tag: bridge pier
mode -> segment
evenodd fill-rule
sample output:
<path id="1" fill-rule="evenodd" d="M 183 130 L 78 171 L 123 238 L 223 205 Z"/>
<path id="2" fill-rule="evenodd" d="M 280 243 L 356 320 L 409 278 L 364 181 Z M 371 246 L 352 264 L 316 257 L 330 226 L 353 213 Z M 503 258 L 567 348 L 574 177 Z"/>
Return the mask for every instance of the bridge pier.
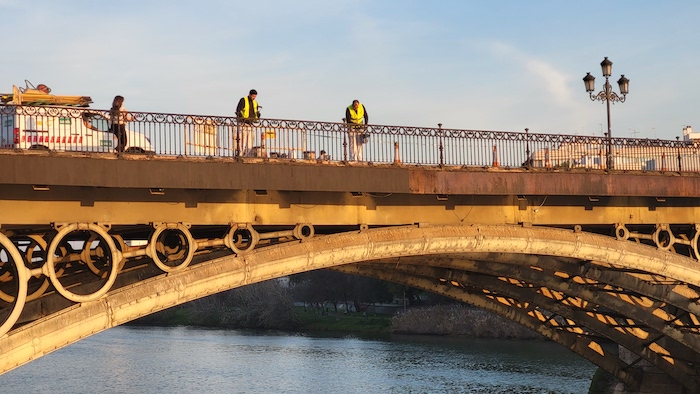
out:
<path id="1" fill-rule="evenodd" d="M 626 363 L 633 365 L 632 370 L 632 374 L 638 377 L 640 384 L 638 388 L 627 388 L 624 384 L 613 378 L 607 375 L 610 379 L 605 383 L 595 382 L 596 376 L 591 386 L 599 385 L 600 389 L 590 391 L 591 394 L 649 394 L 668 393 L 691 394 L 685 389 L 682 384 L 646 361 L 623 347 L 618 346 L 620 359 Z M 684 352 L 677 348 L 672 350 L 676 358 L 680 351 L 686 356 L 688 361 L 695 363 L 700 359 L 697 354 L 688 351 Z M 660 341 L 664 346 L 669 346 L 678 347 L 664 339 Z"/>

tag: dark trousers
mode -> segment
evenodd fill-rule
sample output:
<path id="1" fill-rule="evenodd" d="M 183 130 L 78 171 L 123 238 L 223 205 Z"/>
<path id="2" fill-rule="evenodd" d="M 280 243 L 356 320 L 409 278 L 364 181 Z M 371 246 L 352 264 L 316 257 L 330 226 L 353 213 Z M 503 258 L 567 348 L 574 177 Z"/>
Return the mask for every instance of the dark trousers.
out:
<path id="1" fill-rule="evenodd" d="M 126 132 L 125 125 L 121 124 L 113 124 L 111 127 L 111 132 L 117 137 L 118 143 L 116 148 L 117 152 L 124 152 L 125 147 L 127 143 L 127 137 Z"/>

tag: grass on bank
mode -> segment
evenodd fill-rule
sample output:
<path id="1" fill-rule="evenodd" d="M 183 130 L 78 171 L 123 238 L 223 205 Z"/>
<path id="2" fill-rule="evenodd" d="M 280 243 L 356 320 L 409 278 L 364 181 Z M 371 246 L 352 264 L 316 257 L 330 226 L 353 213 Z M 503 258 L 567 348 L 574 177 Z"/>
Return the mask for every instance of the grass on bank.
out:
<path id="1" fill-rule="evenodd" d="M 255 328 L 293 331 L 383 334 L 448 335 L 485 338 L 542 339 L 540 335 L 509 320 L 480 309 L 454 304 L 456 305 L 438 305 L 429 307 L 413 308 L 395 314 L 361 313 L 349 313 L 329 311 L 322 314 L 319 310 L 309 309 L 305 310 L 303 306 L 294 306 L 289 317 L 281 320 L 277 325 L 255 324 L 255 314 L 252 321 L 246 314 L 246 320 L 237 320 L 233 317 L 240 316 L 226 309 L 212 309 L 187 307 L 173 308 L 140 319 L 131 324 L 162 326 L 194 326 L 218 328 Z"/>
<path id="2" fill-rule="evenodd" d="M 332 312 L 323 315 L 317 312 L 313 312 L 309 310 L 305 311 L 303 307 L 297 307 L 295 313 L 302 323 L 302 329 L 306 331 L 328 331 L 351 332 L 382 333 L 389 333 L 391 324 L 392 315 L 378 314 L 368 314 L 364 316 L 360 313 L 345 314 L 341 313 L 336 314 Z"/>

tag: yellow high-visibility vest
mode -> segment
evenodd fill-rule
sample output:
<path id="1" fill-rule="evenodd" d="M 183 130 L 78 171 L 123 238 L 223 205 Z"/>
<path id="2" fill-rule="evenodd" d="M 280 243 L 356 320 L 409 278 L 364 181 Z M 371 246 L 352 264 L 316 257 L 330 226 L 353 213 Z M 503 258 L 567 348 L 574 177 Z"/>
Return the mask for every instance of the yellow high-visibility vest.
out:
<path id="1" fill-rule="evenodd" d="M 356 124 L 360 124 L 363 122 L 364 116 L 364 106 L 360 103 L 356 112 L 352 104 L 348 108 L 350 114 L 350 118 L 348 122 Z"/>
<path id="2" fill-rule="evenodd" d="M 258 109 L 258 105 L 256 100 L 252 100 L 253 106 L 253 112 L 252 116 L 248 116 L 250 115 L 250 98 L 245 96 L 244 101 L 245 104 L 241 114 L 243 118 L 250 118 L 257 119 Z"/>

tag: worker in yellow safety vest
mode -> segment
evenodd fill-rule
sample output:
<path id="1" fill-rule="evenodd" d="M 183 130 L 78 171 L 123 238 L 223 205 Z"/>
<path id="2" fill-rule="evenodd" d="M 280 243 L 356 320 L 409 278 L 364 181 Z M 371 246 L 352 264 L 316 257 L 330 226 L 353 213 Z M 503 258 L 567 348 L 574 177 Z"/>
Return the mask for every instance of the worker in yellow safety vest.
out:
<path id="1" fill-rule="evenodd" d="M 236 115 L 238 119 L 237 145 L 238 155 L 243 156 L 249 156 L 252 154 L 255 141 L 255 131 L 252 122 L 260 117 L 259 107 L 256 100 L 257 94 L 257 90 L 251 89 L 247 97 L 243 97 L 239 100 L 236 111 Z"/>
<path id="2" fill-rule="evenodd" d="M 368 135 L 366 132 L 366 126 L 368 123 L 368 114 L 363 104 L 360 103 L 359 100 L 353 100 L 352 104 L 346 108 L 345 117 L 345 122 L 348 123 L 348 140 L 350 161 L 363 161 L 363 144 L 367 141 Z"/>

